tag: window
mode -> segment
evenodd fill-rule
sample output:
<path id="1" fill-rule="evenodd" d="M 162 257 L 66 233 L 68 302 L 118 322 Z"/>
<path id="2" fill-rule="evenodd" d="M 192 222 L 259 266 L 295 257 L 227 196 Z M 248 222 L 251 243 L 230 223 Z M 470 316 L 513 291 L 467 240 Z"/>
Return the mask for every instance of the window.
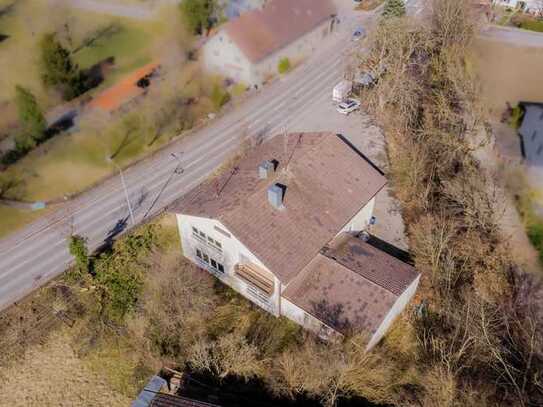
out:
<path id="1" fill-rule="evenodd" d="M 202 254 L 201 250 L 197 249 L 196 250 L 196 256 L 201 259 L 202 259 Z"/>
<path id="2" fill-rule="evenodd" d="M 214 226 L 214 230 L 222 234 L 228 238 L 232 237 L 231 236 L 230 233 L 227 232 L 220 228 L 216 226 Z"/>
<path id="3" fill-rule="evenodd" d="M 215 246 L 220 249 L 222 249 L 222 244 L 219 242 L 215 240 Z"/>
<path id="4" fill-rule="evenodd" d="M 203 261 L 208 264 L 209 264 L 209 256 L 207 254 L 203 253 Z"/>
<path id="5" fill-rule="evenodd" d="M 214 243 L 215 245 L 215 243 L 214 239 L 208 236 L 207 238 L 209 243 L 213 245 Z"/>
<path id="6" fill-rule="evenodd" d="M 218 267 L 218 271 L 223 272 L 224 272 L 224 266 L 222 264 L 218 263 L 217 265 Z"/>
<path id="7" fill-rule="evenodd" d="M 204 240 L 206 238 L 206 234 L 204 232 L 200 231 L 199 232 L 200 238 L 201 236 Z"/>
<path id="8" fill-rule="evenodd" d="M 211 266 L 216 269 L 217 269 L 217 262 L 213 259 L 211 259 Z"/>
<path id="9" fill-rule="evenodd" d="M 194 227 L 192 227 L 192 229 L 193 233 L 198 234 L 198 230 Z"/>

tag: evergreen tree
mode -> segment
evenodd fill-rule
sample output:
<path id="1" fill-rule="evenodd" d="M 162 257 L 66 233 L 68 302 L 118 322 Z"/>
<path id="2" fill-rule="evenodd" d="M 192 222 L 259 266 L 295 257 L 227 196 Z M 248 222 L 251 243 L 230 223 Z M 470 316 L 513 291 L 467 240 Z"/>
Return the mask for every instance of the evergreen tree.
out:
<path id="1" fill-rule="evenodd" d="M 383 11 L 382 15 L 386 18 L 395 17 L 403 17 L 406 13 L 405 3 L 404 0 L 386 0 Z"/>
<path id="2" fill-rule="evenodd" d="M 37 102 L 33 94 L 27 89 L 18 85 L 16 87 L 16 93 L 15 102 L 18 112 L 19 120 L 22 127 L 22 133 L 17 138 L 21 144 L 25 144 L 27 148 L 32 148 L 35 143 L 41 140 L 46 129 L 47 123 L 42 111 Z"/>
<path id="3" fill-rule="evenodd" d="M 85 90 L 83 83 L 84 79 L 78 67 L 72 60 L 71 52 L 62 45 L 56 38 L 55 33 L 49 33 L 44 36 L 40 42 L 42 74 L 42 80 L 45 85 L 57 87 L 62 91 L 63 97 L 67 100 L 71 99 L 83 93 Z"/>
<path id="4" fill-rule="evenodd" d="M 183 0 L 180 4 L 180 8 L 189 30 L 195 34 L 200 34 L 211 27 L 213 14 L 216 8 L 216 0 Z"/>

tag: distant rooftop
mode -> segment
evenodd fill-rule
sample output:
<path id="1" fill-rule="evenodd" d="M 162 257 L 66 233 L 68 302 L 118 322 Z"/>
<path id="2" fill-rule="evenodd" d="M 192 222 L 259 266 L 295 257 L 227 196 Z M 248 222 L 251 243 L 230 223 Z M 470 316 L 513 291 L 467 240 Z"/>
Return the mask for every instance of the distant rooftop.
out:
<path id="1" fill-rule="evenodd" d="M 226 171 L 216 179 L 211 179 L 196 188 L 171 206 L 173 212 L 219 220 L 263 262 L 285 284 L 292 280 L 319 252 L 386 184 L 384 175 L 343 137 L 332 133 L 298 133 L 285 136 L 279 136 L 257 147 L 238 163 L 236 167 Z M 278 183 L 286 187 L 283 201 L 284 209 L 276 209 L 269 203 L 267 195 L 270 186 Z M 275 160 L 277 167 L 268 179 L 260 179 L 257 168 L 264 160 Z"/>
<path id="2" fill-rule="evenodd" d="M 223 28 L 250 61 L 254 63 L 258 62 L 274 52 L 286 46 L 315 28 L 335 14 L 336 10 L 332 0 L 268 0 L 262 8 L 257 8 L 242 14 L 237 18 L 226 23 Z"/>

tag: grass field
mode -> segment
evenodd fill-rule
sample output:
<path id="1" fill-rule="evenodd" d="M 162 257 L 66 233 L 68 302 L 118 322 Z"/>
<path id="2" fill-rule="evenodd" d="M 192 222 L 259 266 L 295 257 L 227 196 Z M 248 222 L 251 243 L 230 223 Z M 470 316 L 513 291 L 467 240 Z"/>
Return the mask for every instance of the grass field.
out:
<path id="1" fill-rule="evenodd" d="M 543 101 L 543 83 L 540 70 L 533 67 L 543 67 L 543 48 L 519 47 L 507 43 L 478 39 L 476 44 L 475 63 L 481 82 L 484 102 L 493 116 L 498 117 L 504 110 L 507 102 L 514 106 L 520 101 Z"/>

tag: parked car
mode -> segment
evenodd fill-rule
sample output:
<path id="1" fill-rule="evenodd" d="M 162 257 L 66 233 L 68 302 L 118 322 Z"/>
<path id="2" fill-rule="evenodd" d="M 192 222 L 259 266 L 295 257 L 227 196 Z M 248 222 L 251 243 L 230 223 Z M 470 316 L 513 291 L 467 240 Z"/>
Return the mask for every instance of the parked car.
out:
<path id="1" fill-rule="evenodd" d="M 352 91 L 352 82 L 347 80 L 343 80 L 337 84 L 333 89 L 333 101 L 339 103 L 344 101 L 347 97 L 351 95 Z"/>
<path id="2" fill-rule="evenodd" d="M 358 110 L 360 107 L 360 101 L 359 101 L 355 99 L 346 99 L 346 100 L 342 102 L 337 106 L 337 110 L 339 113 L 347 115 L 354 111 Z"/>

